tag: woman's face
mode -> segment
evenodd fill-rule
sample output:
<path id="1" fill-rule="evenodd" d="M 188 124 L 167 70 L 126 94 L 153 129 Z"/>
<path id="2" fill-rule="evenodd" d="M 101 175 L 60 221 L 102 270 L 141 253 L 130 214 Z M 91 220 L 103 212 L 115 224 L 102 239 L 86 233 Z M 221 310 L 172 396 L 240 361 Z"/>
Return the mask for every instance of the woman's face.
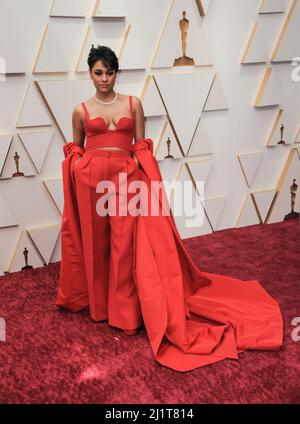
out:
<path id="1" fill-rule="evenodd" d="M 117 73 L 114 69 L 108 68 L 104 66 L 101 60 L 98 60 L 90 71 L 90 75 L 95 87 L 100 93 L 102 92 L 106 93 L 112 91 L 116 81 Z"/>

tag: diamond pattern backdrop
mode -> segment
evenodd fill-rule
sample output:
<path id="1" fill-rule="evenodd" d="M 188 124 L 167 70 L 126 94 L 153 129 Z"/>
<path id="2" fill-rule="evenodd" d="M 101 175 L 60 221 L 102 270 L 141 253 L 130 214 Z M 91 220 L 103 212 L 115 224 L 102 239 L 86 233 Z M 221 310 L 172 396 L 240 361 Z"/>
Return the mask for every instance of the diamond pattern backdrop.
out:
<path id="1" fill-rule="evenodd" d="M 204 216 L 203 226 L 186 228 L 186 216 L 174 217 L 182 238 L 205 234 L 225 228 L 238 227 L 260 223 L 265 224 L 282 221 L 291 213 L 291 191 L 300 181 L 300 84 L 298 74 L 300 43 L 298 33 L 300 22 L 300 0 L 174 0 L 53 0 L 1 0 L 0 53 L 5 69 L 0 69 L 0 126 L 0 273 L 17 271 L 26 265 L 38 267 L 60 260 L 60 226 L 63 204 L 61 169 L 64 143 L 72 140 L 71 114 L 75 105 L 91 97 L 95 90 L 89 78 L 86 60 L 92 43 L 108 45 L 118 53 L 121 71 L 117 81 L 117 91 L 138 96 L 143 104 L 146 120 L 146 135 L 154 140 L 154 151 L 164 179 L 169 182 L 192 181 L 195 196 L 200 196 L 196 181 L 204 181 L 205 197 L 197 204 Z M 300 191 L 296 191 L 295 211 L 299 213 Z M 168 151 L 174 158 L 166 158 Z"/>

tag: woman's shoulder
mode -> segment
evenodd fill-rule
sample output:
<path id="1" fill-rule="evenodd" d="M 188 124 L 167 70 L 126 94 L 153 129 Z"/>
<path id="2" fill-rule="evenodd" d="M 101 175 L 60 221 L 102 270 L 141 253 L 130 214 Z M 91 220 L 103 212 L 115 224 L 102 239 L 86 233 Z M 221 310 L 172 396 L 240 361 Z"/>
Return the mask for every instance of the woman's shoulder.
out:
<path id="1" fill-rule="evenodd" d="M 81 108 L 82 110 L 84 106 L 88 106 L 92 104 L 93 102 L 93 97 L 90 98 L 85 100 L 83 100 L 75 106 L 78 107 L 79 110 Z"/>
<path id="2" fill-rule="evenodd" d="M 118 93 L 118 94 L 121 98 L 122 99 L 126 101 L 128 101 L 131 96 L 133 101 L 134 102 L 139 102 L 140 100 L 137 96 L 131 95 L 123 94 L 119 92 Z"/>
<path id="3" fill-rule="evenodd" d="M 76 117 L 80 118 L 82 120 L 84 119 L 85 113 L 85 108 L 89 101 L 82 101 L 82 102 L 75 105 L 73 109 L 73 116 Z"/>
<path id="4" fill-rule="evenodd" d="M 138 97 L 133 95 L 123 94 L 118 92 L 118 94 L 125 105 L 128 104 L 130 96 L 132 99 L 132 104 L 134 112 L 136 113 L 140 107 L 141 103 L 139 98 Z"/>
<path id="5" fill-rule="evenodd" d="M 84 113 L 84 109 L 87 108 L 92 105 L 93 101 L 93 98 L 90 98 L 86 100 L 83 100 L 79 103 L 74 106 L 74 111 L 78 113 Z"/>

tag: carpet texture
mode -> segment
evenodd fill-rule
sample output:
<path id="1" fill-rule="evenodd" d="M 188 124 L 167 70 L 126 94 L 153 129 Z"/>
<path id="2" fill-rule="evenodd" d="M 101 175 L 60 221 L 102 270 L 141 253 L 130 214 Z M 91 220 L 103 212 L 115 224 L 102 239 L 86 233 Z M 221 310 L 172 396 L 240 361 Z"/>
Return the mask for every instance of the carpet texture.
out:
<path id="1" fill-rule="evenodd" d="M 54 304 L 59 271 L 59 263 L 36 269 L 8 274 L 0 279 L 0 316 L 6 320 L 6 341 L 0 342 L 0 403 L 168 403 L 300 403 L 300 343 L 292 340 L 292 319 L 300 316 L 300 227 L 298 219 L 269 225 L 258 225 L 236 229 L 229 229 L 183 241 L 199 267 L 204 271 L 226 275 L 246 280 L 257 279 L 263 286 L 280 304 L 284 319 L 284 346 L 280 352 L 253 351 L 243 352 L 238 360 L 227 360 L 182 374 L 162 366 L 155 361 L 144 328 L 135 336 L 127 337 L 119 329 L 108 326 L 107 322 L 95 323 L 90 319 L 88 309 L 75 314 L 60 310 Z"/>

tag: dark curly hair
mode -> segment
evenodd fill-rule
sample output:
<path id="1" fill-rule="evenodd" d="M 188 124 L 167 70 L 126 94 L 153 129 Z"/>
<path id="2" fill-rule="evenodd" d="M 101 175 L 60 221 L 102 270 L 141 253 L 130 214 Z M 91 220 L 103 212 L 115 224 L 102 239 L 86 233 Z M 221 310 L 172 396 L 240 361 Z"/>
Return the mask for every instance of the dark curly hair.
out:
<path id="1" fill-rule="evenodd" d="M 90 70 L 91 70 L 97 61 L 101 59 L 102 64 L 108 68 L 113 69 L 117 72 L 118 72 L 119 68 L 118 58 L 113 50 L 106 46 L 101 46 L 99 45 L 95 48 L 93 43 L 92 46 L 90 50 L 87 62 Z"/>

